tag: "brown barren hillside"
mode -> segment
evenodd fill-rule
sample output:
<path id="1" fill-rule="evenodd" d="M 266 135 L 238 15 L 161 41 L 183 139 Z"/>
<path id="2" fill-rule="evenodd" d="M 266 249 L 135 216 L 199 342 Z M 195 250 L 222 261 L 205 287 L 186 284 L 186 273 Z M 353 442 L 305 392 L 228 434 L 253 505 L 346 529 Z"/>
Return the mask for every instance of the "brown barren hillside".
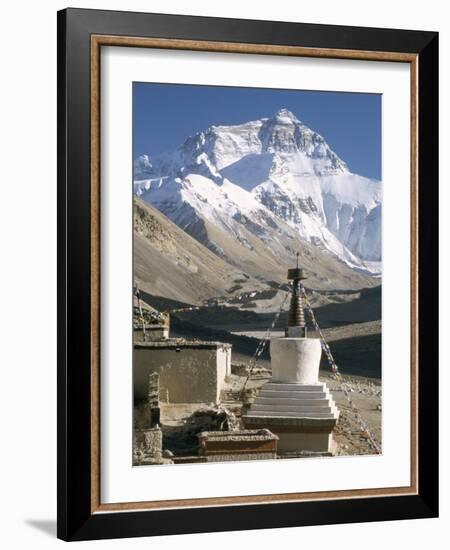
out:
<path id="1" fill-rule="evenodd" d="M 286 270 L 294 264 L 296 251 L 300 252 L 300 262 L 308 274 L 308 286 L 320 289 L 354 289 L 379 285 L 379 280 L 353 270 L 334 256 L 308 243 L 292 238 L 288 244 L 280 242 L 276 255 L 265 246 L 263 241 L 251 234 L 247 234 L 249 246 L 245 246 L 206 222 L 203 227 L 208 233 L 208 242 L 214 241 L 221 252 L 214 252 L 172 222 L 162 213 L 142 200 L 135 198 L 134 207 L 134 276 L 143 289 L 150 294 L 192 304 L 201 304 L 205 300 L 218 297 L 229 299 L 246 292 L 263 291 L 286 283 Z"/>

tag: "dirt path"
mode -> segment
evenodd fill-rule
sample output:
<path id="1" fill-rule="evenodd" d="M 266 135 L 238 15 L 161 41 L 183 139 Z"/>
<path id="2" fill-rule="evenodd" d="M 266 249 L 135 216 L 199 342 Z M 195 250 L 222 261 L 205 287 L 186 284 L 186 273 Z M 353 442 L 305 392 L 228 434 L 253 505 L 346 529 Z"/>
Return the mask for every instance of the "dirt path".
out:
<path id="1" fill-rule="evenodd" d="M 332 394 L 340 413 L 340 417 L 334 433 L 335 440 L 338 445 L 337 455 L 359 455 L 372 454 L 376 452 L 371 446 L 367 437 L 362 430 L 353 410 L 341 388 L 341 384 L 330 376 L 320 377 L 328 386 Z M 350 392 L 351 398 L 359 413 L 369 428 L 377 444 L 381 449 L 382 441 L 382 388 L 379 380 L 359 377 L 344 377 Z"/>

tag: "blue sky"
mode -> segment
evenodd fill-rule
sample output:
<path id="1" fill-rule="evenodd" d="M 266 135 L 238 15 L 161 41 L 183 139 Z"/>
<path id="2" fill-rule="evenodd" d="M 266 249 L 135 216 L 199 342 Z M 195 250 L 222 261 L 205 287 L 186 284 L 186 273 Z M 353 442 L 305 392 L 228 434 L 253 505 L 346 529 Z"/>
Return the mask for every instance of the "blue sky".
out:
<path id="1" fill-rule="evenodd" d="M 145 83 L 133 83 L 133 120 L 134 158 L 145 153 L 151 157 L 174 149 L 188 137 L 215 124 L 236 124 L 271 116 L 282 107 L 288 108 L 305 124 L 322 135 L 331 147 L 348 165 L 352 172 L 381 180 L 381 95 L 352 93 L 204 86 Z"/>

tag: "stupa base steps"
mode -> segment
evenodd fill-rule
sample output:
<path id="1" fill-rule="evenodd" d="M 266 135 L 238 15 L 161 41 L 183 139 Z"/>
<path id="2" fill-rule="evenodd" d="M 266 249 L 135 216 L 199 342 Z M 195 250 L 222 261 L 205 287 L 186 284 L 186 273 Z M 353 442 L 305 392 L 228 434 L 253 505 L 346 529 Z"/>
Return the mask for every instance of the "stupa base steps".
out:
<path id="1" fill-rule="evenodd" d="M 332 432 L 338 421 L 339 413 L 332 397 L 326 385 L 321 383 L 307 385 L 294 383 L 285 383 L 270 382 L 261 389 L 249 411 L 242 417 L 245 427 L 251 429 L 266 428 L 279 437 L 278 450 L 279 454 L 290 453 L 317 453 L 329 455 L 334 454 L 336 446 L 332 436 Z"/>

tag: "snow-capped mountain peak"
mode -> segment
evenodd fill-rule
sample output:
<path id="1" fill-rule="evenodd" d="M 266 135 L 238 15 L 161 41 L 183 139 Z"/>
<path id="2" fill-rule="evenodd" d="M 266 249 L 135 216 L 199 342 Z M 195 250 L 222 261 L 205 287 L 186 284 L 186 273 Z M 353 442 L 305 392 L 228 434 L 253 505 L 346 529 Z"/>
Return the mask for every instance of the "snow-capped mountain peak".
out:
<path id="1" fill-rule="evenodd" d="M 297 123 L 301 122 L 298 119 L 289 109 L 285 108 L 280 108 L 275 114 L 273 118 L 275 118 L 279 123 L 284 124 L 290 124 Z"/>
<path id="2" fill-rule="evenodd" d="M 325 249 L 358 269 L 364 269 L 364 260 L 381 261 L 381 183 L 351 173 L 345 163 L 330 147 L 322 136 L 301 122 L 297 116 L 286 108 L 281 108 L 273 116 L 235 125 L 215 125 L 190 137 L 173 152 L 150 158 L 144 155 L 135 160 L 135 192 L 162 211 L 185 230 L 193 227 L 194 219 L 203 218 L 221 229 L 245 240 L 238 226 L 243 223 L 269 246 L 272 240 L 279 242 L 280 227 L 286 224 L 301 238 Z"/>
<path id="3" fill-rule="evenodd" d="M 134 179 L 145 179 L 146 176 L 150 176 L 152 172 L 152 165 L 148 155 L 145 154 L 140 156 L 134 160 Z"/>

